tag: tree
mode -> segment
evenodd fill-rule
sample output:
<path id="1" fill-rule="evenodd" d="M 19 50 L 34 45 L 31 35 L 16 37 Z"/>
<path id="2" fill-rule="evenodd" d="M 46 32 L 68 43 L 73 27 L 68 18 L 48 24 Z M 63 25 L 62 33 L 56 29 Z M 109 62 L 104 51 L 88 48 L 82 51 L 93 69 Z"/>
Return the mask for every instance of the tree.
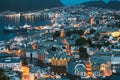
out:
<path id="1" fill-rule="evenodd" d="M 52 47 L 52 51 L 56 51 L 58 49 L 56 47 Z"/>
<path id="2" fill-rule="evenodd" d="M 65 35 L 68 36 L 70 36 L 72 34 L 80 34 L 78 35 L 82 36 L 84 32 L 83 30 L 75 30 L 69 31 L 71 30 L 67 31 L 66 31 Z"/>
<path id="3" fill-rule="evenodd" d="M 1 67 L 0 69 L 0 80 L 10 80 L 10 78 L 6 76 L 5 77 L 4 71 Z"/>
<path id="4" fill-rule="evenodd" d="M 88 59 L 89 58 L 89 54 L 88 56 L 86 48 L 82 47 L 80 47 L 79 50 L 79 54 L 80 58 L 83 58 Z"/>
<path id="5" fill-rule="evenodd" d="M 75 45 L 78 46 L 83 46 L 87 44 L 87 40 L 85 38 L 81 37 L 80 39 L 77 39 Z"/>
<path id="6" fill-rule="evenodd" d="M 60 31 L 56 31 L 53 35 L 54 40 L 55 38 L 60 36 Z"/>
<path id="7" fill-rule="evenodd" d="M 28 63 L 25 58 L 24 58 L 22 62 L 22 65 L 28 65 Z"/>

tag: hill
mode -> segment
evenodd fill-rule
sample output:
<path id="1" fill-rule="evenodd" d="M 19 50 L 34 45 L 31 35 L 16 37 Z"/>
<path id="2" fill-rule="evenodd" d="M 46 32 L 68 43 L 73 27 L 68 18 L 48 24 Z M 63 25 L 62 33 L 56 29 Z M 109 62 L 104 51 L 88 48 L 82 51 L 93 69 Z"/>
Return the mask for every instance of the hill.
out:
<path id="1" fill-rule="evenodd" d="M 89 7 L 98 7 L 105 8 L 116 9 L 120 9 L 120 1 L 110 1 L 107 3 L 106 3 L 103 1 L 88 1 L 90 2 L 81 3 Z"/>
<path id="2" fill-rule="evenodd" d="M 64 5 L 58 0 L 0 0 L 0 11 L 4 11 L 8 10 L 15 11 L 28 11 L 42 9 L 49 8 L 60 7 Z"/>

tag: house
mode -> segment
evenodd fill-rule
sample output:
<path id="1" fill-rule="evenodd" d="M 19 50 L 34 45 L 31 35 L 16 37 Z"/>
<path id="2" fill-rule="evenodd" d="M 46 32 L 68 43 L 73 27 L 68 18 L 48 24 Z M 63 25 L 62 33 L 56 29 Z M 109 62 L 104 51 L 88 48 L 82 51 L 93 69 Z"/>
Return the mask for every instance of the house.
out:
<path id="1" fill-rule="evenodd" d="M 113 56 L 115 57 L 111 57 L 111 61 L 112 69 L 113 69 L 115 73 L 120 73 L 120 56 Z"/>
<path id="2" fill-rule="evenodd" d="M 0 68 L 7 69 L 5 68 L 9 68 L 13 70 L 11 71 L 21 71 L 22 63 L 21 59 L 19 58 L 21 57 L 8 57 L 4 58 L 1 58 L 0 61 Z M 4 55 L 4 54 L 3 53 L 3 55 Z"/>
<path id="3" fill-rule="evenodd" d="M 79 78 L 77 79 L 86 78 L 86 69 L 85 62 L 87 62 L 83 59 L 72 59 L 74 60 L 69 60 L 71 61 L 67 64 L 66 71 L 69 77 L 74 80 L 74 79 Z"/>

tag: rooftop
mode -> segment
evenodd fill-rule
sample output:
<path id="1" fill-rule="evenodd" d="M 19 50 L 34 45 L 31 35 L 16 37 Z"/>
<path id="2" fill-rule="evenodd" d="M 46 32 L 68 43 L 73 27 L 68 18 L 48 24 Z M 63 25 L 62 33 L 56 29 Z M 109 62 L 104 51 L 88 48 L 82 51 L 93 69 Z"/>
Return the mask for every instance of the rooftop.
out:
<path id="1" fill-rule="evenodd" d="M 0 59 L 0 63 L 20 63 L 21 61 L 22 60 L 18 57 L 11 57 L 13 58 L 9 57 L 7 58 L 2 58 Z"/>

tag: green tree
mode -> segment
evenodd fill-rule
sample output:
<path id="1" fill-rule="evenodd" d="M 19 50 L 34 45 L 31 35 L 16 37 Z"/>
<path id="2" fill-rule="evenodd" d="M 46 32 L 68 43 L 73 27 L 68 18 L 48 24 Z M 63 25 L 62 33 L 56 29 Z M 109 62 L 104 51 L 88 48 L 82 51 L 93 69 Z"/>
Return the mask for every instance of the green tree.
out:
<path id="1" fill-rule="evenodd" d="M 55 38 L 60 36 L 60 31 L 56 31 L 53 35 L 54 40 Z"/>
<path id="2" fill-rule="evenodd" d="M 83 46 L 87 44 L 87 40 L 85 38 L 81 37 L 81 38 L 76 40 L 75 45 L 78 46 Z"/>
<path id="3" fill-rule="evenodd" d="M 0 80 L 10 80 L 10 78 L 6 76 L 5 77 L 4 71 L 1 67 L 0 69 Z"/>
<path id="4" fill-rule="evenodd" d="M 22 65 L 28 65 L 28 64 L 25 58 L 24 58 L 22 62 Z"/>
<path id="5" fill-rule="evenodd" d="M 81 47 L 79 49 L 79 54 L 80 58 L 83 58 L 88 59 L 89 58 L 89 54 L 88 56 L 86 49 L 87 48 Z"/>

